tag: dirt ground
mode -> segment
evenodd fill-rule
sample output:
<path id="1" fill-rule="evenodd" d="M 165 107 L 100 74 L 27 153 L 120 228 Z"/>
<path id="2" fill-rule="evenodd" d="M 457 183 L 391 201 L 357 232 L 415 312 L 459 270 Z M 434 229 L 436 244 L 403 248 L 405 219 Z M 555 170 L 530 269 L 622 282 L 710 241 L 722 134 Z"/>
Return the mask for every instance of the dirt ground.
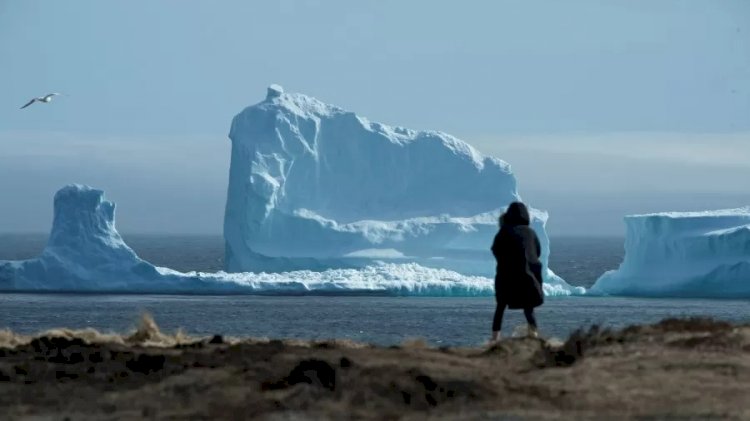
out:
<path id="1" fill-rule="evenodd" d="M 573 334 L 564 344 L 552 344 L 536 339 L 508 339 L 489 349 L 431 348 L 417 341 L 387 348 L 340 341 L 316 342 L 266 340 L 231 340 L 217 336 L 200 340 L 162 334 L 150 319 L 132 336 L 102 335 L 94 331 L 53 331 L 37 337 L 23 337 L 7 331 L 0 332 L 0 418 L 45 420 L 178 419 L 458 419 L 750 419 L 750 327 L 703 319 L 668 319 L 651 326 L 633 326 L 616 332 L 593 328 Z"/>

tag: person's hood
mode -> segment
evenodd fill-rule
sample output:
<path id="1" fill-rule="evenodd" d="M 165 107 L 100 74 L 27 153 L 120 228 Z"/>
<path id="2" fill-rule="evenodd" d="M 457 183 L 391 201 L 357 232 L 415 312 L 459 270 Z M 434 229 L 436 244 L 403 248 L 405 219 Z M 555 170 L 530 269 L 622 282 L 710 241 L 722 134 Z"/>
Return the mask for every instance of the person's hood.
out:
<path id="1" fill-rule="evenodd" d="M 508 207 L 505 213 L 502 217 L 503 225 L 515 226 L 518 225 L 530 225 L 530 216 L 527 206 L 520 202 L 512 202 Z"/>

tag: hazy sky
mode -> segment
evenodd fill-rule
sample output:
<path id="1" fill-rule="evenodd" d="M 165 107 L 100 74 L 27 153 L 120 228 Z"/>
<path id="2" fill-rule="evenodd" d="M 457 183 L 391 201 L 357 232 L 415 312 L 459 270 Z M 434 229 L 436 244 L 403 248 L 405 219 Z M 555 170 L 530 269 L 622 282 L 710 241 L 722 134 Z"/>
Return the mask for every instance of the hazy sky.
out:
<path id="1" fill-rule="evenodd" d="M 226 136 L 231 118 L 244 107 L 264 99 L 266 85 L 277 82 L 290 91 L 303 92 L 384 123 L 449 132 L 510 163 L 518 176 L 521 195 L 535 207 L 549 210 L 551 234 L 622 234 L 621 217 L 629 213 L 733 207 L 750 204 L 750 1 L 623 0 L 619 1 L 319 1 L 68 1 L 0 0 L 0 232 L 48 231 L 51 222 L 52 195 L 60 186 L 74 181 L 105 189 L 109 198 L 118 203 L 118 226 L 122 232 L 221 233 L 231 144 Z M 53 103 L 18 109 L 31 97 L 49 92 L 66 93 Z"/>

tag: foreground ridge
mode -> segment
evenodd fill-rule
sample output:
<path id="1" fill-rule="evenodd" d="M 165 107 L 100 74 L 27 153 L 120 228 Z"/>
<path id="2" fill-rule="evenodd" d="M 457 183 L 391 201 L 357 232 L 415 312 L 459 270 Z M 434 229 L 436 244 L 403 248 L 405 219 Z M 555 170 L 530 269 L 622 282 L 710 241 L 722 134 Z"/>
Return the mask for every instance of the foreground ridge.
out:
<path id="1" fill-rule="evenodd" d="M 272 415 L 322 419 L 404 417 L 429 415 L 477 418 L 508 416 L 557 418 L 662 417 L 746 418 L 750 413 L 745 393 L 750 387 L 750 325 L 735 325 L 713 319 L 667 319 L 655 324 L 611 330 L 595 327 L 575 333 L 562 344 L 552 344 L 536 339 L 509 339 L 489 348 L 432 348 L 417 340 L 387 348 L 345 341 L 286 341 L 262 339 L 195 338 L 161 333 L 153 321 L 144 322 L 134 334 L 119 336 L 57 330 L 33 337 L 21 337 L 6 331 L 0 335 L 0 402 L 8 418 L 55 416 L 82 419 L 149 417 L 154 419 L 183 418 L 267 417 Z"/>

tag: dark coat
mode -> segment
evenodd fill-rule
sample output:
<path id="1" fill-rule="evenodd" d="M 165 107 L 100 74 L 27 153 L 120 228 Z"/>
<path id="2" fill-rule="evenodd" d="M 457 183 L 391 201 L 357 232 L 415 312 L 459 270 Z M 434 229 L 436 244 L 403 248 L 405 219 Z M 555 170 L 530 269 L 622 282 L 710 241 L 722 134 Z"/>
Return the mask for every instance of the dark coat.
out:
<path id="1" fill-rule="evenodd" d="M 495 238 L 491 249 L 497 261 L 495 283 L 495 291 L 498 302 L 506 303 L 510 309 L 531 308 L 539 306 L 543 303 L 542 276 L 542 264 L 539 258 L 541 254 L 541 247 L 538 237 L 530 226 L 530 219 L 528 210 L 525 205 L 519 202 L 513 202 L 501 218 L 501 227 Z"/>

